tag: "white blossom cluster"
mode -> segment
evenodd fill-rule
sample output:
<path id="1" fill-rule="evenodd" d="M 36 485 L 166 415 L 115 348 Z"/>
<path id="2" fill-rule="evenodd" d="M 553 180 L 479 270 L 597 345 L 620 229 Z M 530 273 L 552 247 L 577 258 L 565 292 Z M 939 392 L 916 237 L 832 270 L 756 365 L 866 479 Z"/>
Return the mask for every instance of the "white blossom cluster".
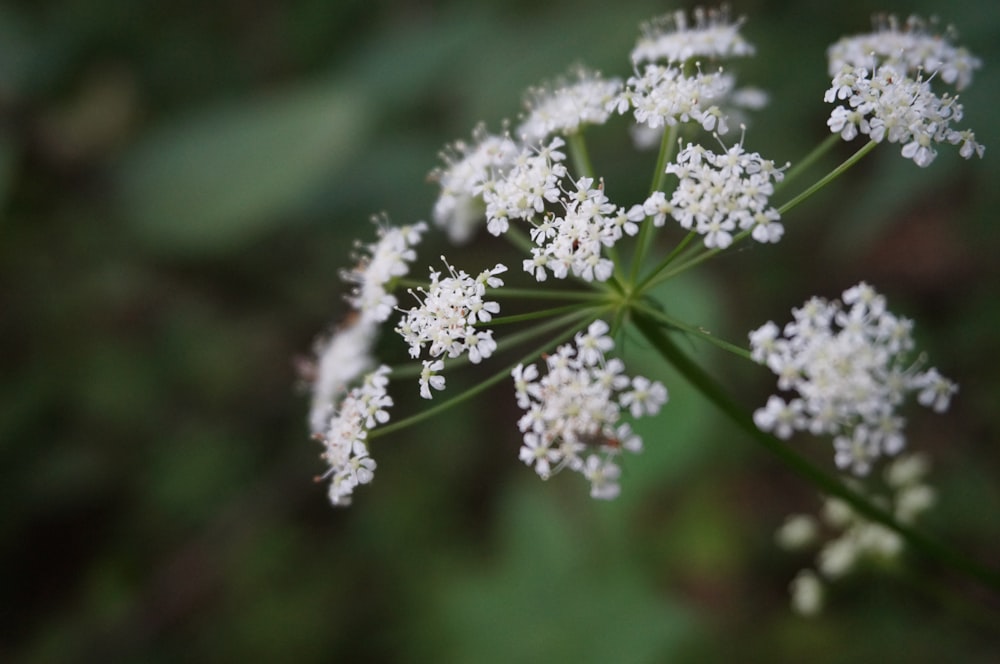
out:
<path id="1" fill-rule="evenodd" d="M 560 150 L 566 143 L 557 136 L 540 149 L 524 147 L 509 170 L 477 184 L 475 191 L 481 194 L 486 207 L 487 231 L 495 236 L 506 233 L 512 220 L 530 221 L 544 212 L 546 204 L 558 201 L 561 194 L 560 180 L 568 174 L 564 162 L 566 155 Z"/>
<path id="2" fill-rule="evenodd" d="M 537 246 L 532 248 L 532 257 L 523 261 L 523 269 L 540 281 L 546 280 L 548 272 L 558 279 L 564 279 L 571 274 L 586 281 L 606 281 L 613 275 L 614 263 L 602 254 L 602 248 L 613 246 L 624 234 L 635 235 L 638 231 L 637 222 L 646 217 L 639 205 L 628 211 L 611 203 L 604 193 L 602 182 L 595 187 L 593 177 L 576 180 L 575 189 L 565 192 L 559 200 L 564 209 L 563 215 L 547 214 L 531 231 L 531 237 Z"/>
<path id="3" fill-rule="evenodd" d="M 425 222 L 398 227 L 391 227 L 375 220 L 378 226 L 378 241 L 365 247 L 368 253 L 359 259 L 359 263 L 354 269 L 342 272 L 342 279 L 355 285 L 347 299 L 350 304 L 359 312 L 362 325 L 382 323 L 391 315 L 397 303 L 395 296 L 391 294 L 391 285 L 394 280 L 408 273 L 409 264 L 417 257 L 413 247 L 419 243 L 422 233 L 428 229 Z"/>
<path id="4" fill-rule="evenodd" d="M 621 79 L 605 79 L 597 72 L 578 67 L 575 71 L 576 82 L 559 82 L 551 88 L 545 87 L 529 89 L 526 104 L 528 113 L 516 132 L 528 145 L 537 145 L 553 134 L 568 135 L 578 132 L 583 125 L 600 125 L 606 122 L 610 114 L 608 106 L 612 99 L 616 98 L 622 87 Z"/>
<path id="5" fill-rule="evenodd" d="M 804 569 L 797 574 L 790 587 L 793 608 L 803 615 L 815 615 L 823 608 L 825 584 L 848 575 L 866 561 L 884 561 L 896 559 L 903 550 L 904 542 L 896 532 L 859 514 L 840 498 L 827 497 L 818 519 L 808 514 L 795 514 L 788 517 L 776 534 L 777 544 L 789 551 L 805 550 L 819 543 L 824 530 L 838 534 L 823 542 L 816 557 L 816 570 Z M 927 458 L 920 454 L 899 455 L 887 468 L 884 476 L 886 492 L 879 496 L 868 495 L 869 499 L 884 506 L 901 523 L 912 524 L 936 502 L 936 491 L 924 481 L 930 466 Z"/>
<path id="6" fill-rule="evenodd" d="M 914 79 L 903 75 L 890 65 L 882 65 L 871 78 L 866 68 L 845 66 L 834 78 L 824 98 L 828 102 L 847 101 L 833 109 L 827 123 L 832 133 L 839 133 L 844 140 L 851 140 L 860 133 L 877 142 L 885 141 L 902 145 L 901 154 L 921 168 L 928 166 L 938 154 L 934 145 L 941 143 L 960 144 L 959 155 L 967 159 L 975 155 L 982 157 L 985 148 L 977 142 L 973 131 L 952 129 L 952 123 L 961 121 L 964 111 L 956 97 L 948 95 L 938 96 L 931 88 L 930 81 L 919 75 Z"/>
<path id="7" fill-rule="evenodd" d="M 394 404 L 386 390 L 390 368 L 384 365 L 365 376 L 362 384 L 350 390 L 331 419 L 325 432 L 318 436 L 326 447 L 322 457 L 330 466 L 328 470 L 319 480 L 330 479 L 329 498 L 334 506 L 349 506 L 355 486 L 372 482 L 377 463 L 370 456 L 366 441 L 369 431 L 379 424 L 384 424 L 390 418 L 387 409 Z"/>
<path id="8" fill-rule="evenodd" d="M 870 33 L 845 37 L 829 47 L 827 53 L 830 76 L 836 75 L 845 67 L 874 69 L 881 65 L 887 65 L 903 74 L 912 76 L 922 71 L 935 73 L 944 82 L 961 91 L 970 84 L 975 70 L 981 67 L 981 60 L 970 53 L 966 48 L 954 45 L 944 36 L 931 33 L 929 23 L 913 15 L 902 25 L 895 15 L 876 17 L 875 30 Z"/>
<path id="9" fill-rule="evenodd" d="M 517 143 L 507 136 L 491 135 L 480 125 L 473 133 L 473 142 L 458 141 L 441 155 L 447 167 L 436 169 L 430 176 L 439 183 L 441 190 L 433 209 L 433 218 L 436 225 L 444 228 L 453 243 L 460 244 L 470 240 L 474 232 L 482 223 L 485 207 L 481 193 L 484 183 L 501 175 L 514 164 L 522 149 Z"/>
<path id="10" fill-rule="evenodd" d="M 925 33 L 921 20 L 912 17 L 903 31 L 895 18 L 891 19 L 875 33 L 842 39 L 827 51 L 832 82 L 824 97 L 827 103 L 843 102 L 833 109 L 827 123 L 831 131 L 848 141 L 863 133 L 876 142 L 885 141 L 902 145 L 901 154 L 922 168 L 928 166 L 937 155 L 935 144 L 961 144 L 959 154 L 967 160 L 974 155 L 983 156 L 984 146 L 978 143 L 972 130 L 955 130 L 952 125 L 962 120 L 964 111 L 956 96 L 946 93 L 938 95 L 930 84 L 937 78 L 960 89 L 971 83 L 973 69 L 980 67 L 980 61 L 963 48 L 957 48 L 942 37 Z"/>
<path id="11" fill-rule="evenodd" d="M 500 309 L 498 303 L 484 299 L 487 287 L 498 288 L 504 283 L 497 275 L 507 271 L 505 265 L 497 264 L 493 269 L 483 271 L 475 279 L 462 270 L 457 270 L 442 257 L 449 274 L 442 278 L 442 272 L 431 269 L 429 288 L 412 291 L 420 305 L 407 310 L 395 330 L 409 346 L 410 357 L 418 358 L 426 345 L 431 358 L 455 358 L 467 353 L 470 361 L 475 364 L 491 356 L 496 347 L 492 330 L 477 328 L 479 324 L 489 322 Z M 435 373 L 443 368 L 443 360 L 425 360 L 420 382 L 421 394 L 424 398 L 431 398 L 430 388 L 444 389 L 444 378 Z"/>
<path id="12" fill-rule="evenodd" d="M 327 337 L 316 342 L 314 350 L 316 358 L 308 371 L 312 397 L 308 423 L 313 434 L 322 434 L 328 424 L 335 404 L 351 384 L 374 364 L 371 352 L 380 324 L 386 321 L 397 305 L 396 297 L 391 293 L 395 280 L 409 272 L 409 264 L 417 257 L 414 249 L 427 229 L 425 222 L 398 227 L 390 227 L 385 217 L 371 220 L 377 225 L 377 241 L 363 247 L 365 251 L 353 269 L 342 271 L 341 278 L 354 286 L 347 298 L 354 311 L 348 321 Z"/>
<path id="13" fill-rule="evenodd" d="M 918 364 L 907 364 L 906 355 L 915 347 L 911 335 L 912 322 L 887 311 L 884 297 L 863 282 L 843 292 L 843 303 L 814 297 L 792 312 L 794 319 L 782 330 L 771 321 L 749 334 L 753 360 L 768 366 L 778 377 L 778 389 L 796 393 L 789 401 L 772 394 L 765 407 L 754 412 L 756 426 L 787 440 L 795 430 L 834 436 L 835 464 L 858 475 L 865 475 L 882 455 L 895 456 L 905 447 L 904 418 L 896 412 L 909 393 L 917 392 L 917 402 L 938 412 L 946 410 L 957 386 L 933 368 L 921 371 Z"/>
<path id="14" fill-rule="evenodd" d="M 606 281 L 612 276 L 614 265 L 601 251 L 612 246 L 625 235 L 635 235 L 638 231 L 637 223 L 645 217 L 640 206 L 633 206 L 627 211 L 611 202 L 605 194 L 602 182 L 595 185 L 594 178 L 584 177 L 570 183 L 565 163 L 564 140 L 557 136 L 540 149 L 525 148 L 515 165 L 502 178 L 482 185 L 482 194 L 486 205 L 487 231 L 496 236 L 508 232 L 512 220 L 526 221 L 531 227 L 530 236 L 535 245 L 531 251 L 531 258 L 523 259 L 522 268 L 538 281 L 545 281 L 549 274 L 562 280 L 571 275 L 587 281 Z"/>
<path id="15" fill-rule="evenodd" d="M 699 145 L 690 144 L 679 153 L 675 161 L 666 167 L 666 172 L 677 176 L 678 182 L 668 203 L 664 192 L 654 192 L 644 203 L 645 213 L 653 217 L 655 225 L 661 225 L 668 213 L 684 228 L 703 235 L 706 247 L 724 249 L 731 244 L 735 230 L 750 230 L 753 238 L 760 243 L 777 243 L 784 233 L 779 214 L 769 203 L 775 184 L 783 178 L 783 170 L 757 153 L 747 153 L 740 142 L 721 154 L 717 154 Z"/>
<path id="16" fill-rule="evenodd" d="M 677 63 L 683 63 L 695 57 L 724 58 L 754 55 L 754 47 L 738 33 L 743 21 L 731 21 L 725 8 L 711 9 L 697 8 L 692 12 L 693 24 L 689 23 L 688 15 L 680 10 L 641 25 L 642 34 L 631 54 L 633 63 L 663 61 Z"/>
<path id="17" fill-rule="evenodd" d="M 545 357 L 547 373 L 541 377 L 536 365 L 518 365 L 512 372 L 518 406 L 526 412 L 517 423 L 524 436 L 519 458 L 545 479 L 565 468 L 582 474 L 591 482 L 591 496 L 600 499 L 613 499 L 621 492 L 618 480 L 621 470 L 616 461 L 623 451 L 639 452 L 643 443 L 627 423 L 620 423 L 623 408 L 628 409 L 634 418 L 657 413 L 668 397 L 666 388 L 660 383 L 638 376 L 631 378 L 624 374 L 624 363 L 619 359 L 604 356 L 615 347 L 606 322 L 597 319 L 585 333 L 577 333 L 573 343 L 561 345 L 553 354 Z"/>
<path id="18" fill-rule="evenodd" d="M 362 324 L 356 316 L 352 321 L 337 330 L 328 337 L 317 342 L 315 346 L 316 361 L 310 371 L 312 399 L 309 417 L 309 425 L 313 434 L 322 434 L 328 425 L 336 402 L 351 383 L 369 369 L 374 363 L 371 351 L 374 335 L 374 326 Z"/>
<path id="19" fill-rule="evenodd" d="M 565 247 L 578 247 L 572 239 L 558 241 L 558 247 L 549 244 L 562 227 L 575 234 L 581 225 L 577 219 L 563 225 L 565 209 L 574 218 L 573 203 L 562 194 L 579 189 L 582 172 L 567 181 L 563 138 L 581 132 L 586 126 L 604 124 L 611 113 L 626 114 L 631 110 L 636 122 L 632 128 L 661 136 L 664 127 L 693 122 L 710 132 L 727 133 L 730 115 L 739 115 L 742 109 L 760 108 L 766 101 L 766 94 L 754 89 L 735 89 L 735 77 L 720 70 L 715 72 L 685 71 L 683 65 L 693 57 L 716 58 L 752 55 L 754 48 L 739 35 L 740 21 L 731 21 L 726 10 L 695 10 L 690 17 L 679 11 L 644 26 L 643 35 L 632 54 L 633 64 L 648 63 L 625 83 L 578 66 L 567 80 L 529 90 L 526 114 L 515 133 L 517 137 L 490 135 L 481 126 L 473 133 L 473 143 L 457 142 L 443 157 L 446 165 L 431 173 L 442 189 L 434 208 L 434 221 L 446 229 L 453 242 L 465 242 L 485 216 L 488 232 L 502 236 L 516 219 L 531 223 L 538 248 L 524 268 L 541 279 L 550 274 L 602 279 L 610 274 L 605 263 L 598 266 L 590 246 L 578 256 L 567 257 Z M 620 237 L 622 228 L 628 233 L 640 220 L 641 206 L 614 207 L 609 220 L 590 219 L 585 226 L 604 226 L 604 231 L 587 233 L 609 247 L 607 237 Z"/>
<path id="20" fill-rule="evenodd" d="M 722 135 L 728 131 L 725 114 L 719 106 L 731 95 L 735 86 L 735 78 L 720 71 L 706 74 L 699 72 L 691 76 L 685 75 L 680 66 L 672 65 L 647 64 L 642 73 L 629 78 L 622 93 L 608 104 L 621 115 L 632 109 L 636 122 L 651 129 L 656 129 L 694 121 L 708 131 L 716 131 Z"/>

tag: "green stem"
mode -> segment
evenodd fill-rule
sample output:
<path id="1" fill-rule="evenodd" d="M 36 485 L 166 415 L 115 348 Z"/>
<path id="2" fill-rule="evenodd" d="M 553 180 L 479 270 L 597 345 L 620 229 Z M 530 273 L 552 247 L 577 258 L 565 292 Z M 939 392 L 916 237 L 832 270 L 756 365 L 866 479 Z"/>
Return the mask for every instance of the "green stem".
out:
<path id="1" fill-rule="evenodd" d="M 667 162 L 672 158 L 679 129 L 677 124 L 664 131 L 650 189 L 649 194 L 662 190 L 666 177 L 665 167 Z M 652 242 L 654 227 L 647 216 L 641 226 L 631 269 L 629 282 L 633 284 L 637 282 L 640 271 L 646 255 Z"/>
<path id="2" fill-rule="evenodd" d="M 662 311 L 656 309 L 642 302 L 638 302 L 634 306 L 636 310 L 649 317 L 657 320 L 660 324 L 677 329 L 695 336 L 747 360 L 751 360 L 751 353 L 745 348 L 719 338 L 715 336 L 703 328 L 690 325 L 674 318 Z"/>
<path id="3" fill-rule="evenodd" d="M 845 172 L 878 145 L 876 141 L 871 140 L 861 148 L 854 154 L 814 184 L 778 208 L 778 213 L 782 216 L 790 210 L 810 197 Z"/>
<path id="4" fill-rule="evenodd" d="M 654 268 L 649 275 L 644 278 L 635 288 L 636 292 L 642 293 L 658 274 L 667 268 L 690 244 L 690 243 L 698 234 L 691 230 L 678 244 L 663 261 Z"/>
<path id="5" fill-rule="evenodd" d="M 827 153 L 836 145 L 840 143 L 841 139 L 840 134 L 831 134 L 807 155 L 788 170 L 785 174 L 783 180 L 775 185 L 775 192 L 786 186 L 809 168 Z"/>
<path id="6" fill-rule="evenodd" d="M 599 296 L 593 292 L 582 291 L 550 289 L 552 290 L 524 288 L 520 289 L 516 288 L 509 288 L 505 286 L 494 291 L 490 291 L 490 294 L 499 299 L 505 297 L 525 299 L 572 300 L 593 302 Z"/>
<path id="7" fill-rule="evenodd" d="M 569 312 L 571 313 L 594 307 L 592 303 L 585 302 L 571 304 L 560 307 L 505 316 L 496 317 L 487 323 L 481 324 L 484 326 L 492 326 L 519 323 L 526 321 L 536 320 L 553 316 Z"/>
<path id="8" fill-rule="evenodd" d="M 757 443 L 766 449 L 797 474 L 826 494 L 842 499 L 862 516 L 890 528 L 902 537 L 914 551 L 995 591 L 1000 593 L 1000 573 L 966 557 L 959 552 L 898 521 L 888 512 L 846 486 L 837 479 L 793 451 L 777 438 L 757 428 L 749 414 L 735 402 L 719 384 L 675 345 L 654 320 L 640 312 L 633 315 L 633 322 L 649 343 L 707 398 Z"/>
<path id="9" fill-rule="evenodd" d="M 582 133 L 578 131 L 567 136 L 570 155 L 577 177 L 594 177 L 594 172 L 585 140 Z"/>

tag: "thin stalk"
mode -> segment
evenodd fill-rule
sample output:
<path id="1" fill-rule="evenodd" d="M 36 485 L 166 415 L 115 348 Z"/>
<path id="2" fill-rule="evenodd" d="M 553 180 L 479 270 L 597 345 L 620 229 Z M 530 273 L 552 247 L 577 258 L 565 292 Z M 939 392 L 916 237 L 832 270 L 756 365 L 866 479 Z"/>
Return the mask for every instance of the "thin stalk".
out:
<path id="1" fill-rule="evenodd" d="M 667 162 L 672 158 L 679 130 L 679 125 L 675 125 L 664 131 L 649 193 L 662 190 L 666 177 L 665 167 Z M 641 226 L 633 262 L 629 282 L 633 284 L 637 282 L 641 267 L 651 244 L 654 228 L 647 220 Z"/>
<path id="2" fill-rule="evenodd" d="M 823 492 L 843 500 L 862 516 L 885 526 L 899 534 L 913 550 L 949 569 L 980 583 L 996 592 L 1000 592 L 1000 573 L 964 556 L 959 552 L 898 521 L 888 512 L 846 486 L 836 478 L 793 451 L 777 438 L 757 428 L 749 414 L 735 402 L 719 384 L 677 347 L 652 319 L 640 312 L 632 316 L 636 326 L 650 344 L 708 399 L 757 443 L 769 451 L 793 471 Z"/>
<path id="3" fill-rule="evenodd" d="M 693 230 L 685 236 L 663 261 L 656 266 L 636 287 L 636 292 L 642 292 L 647 286 L 657 275 L 668 267 L 690 244 L 690 243 L 697 235 Z"/>
<path id="4" fill-rule="evenodd" d="M 704 340 L 709 343 L 748 360 L 752 360 L 750 352 L 745 348 L 724 340 L 699 327 L 693 326 L 678 320 L 661 311 L 641 302 L 634 304 L 635 309 L 643 314 L 657 320 L 660 324 L 675 328 Z"/>
<path id="5" fill-rule="evenodd" d="M 783 180 L 775 185 L 774 190 L 778 191 L 786 186 L 808 169 L 840 142 L 841 138 L 839 134 L 831 134 L 800 161 L 794 164 L 785 174 Z"/>
<path id="6" fill-rule="evenodd" d="M 561 300 L 594 301 L 596 297 L 601 297 L 593 292 L 582 291 L 551 289 L 552 290 L 524 288 L 520 289 L 505 286 L 495 291 L 490 291 L 491 295 L 499 299 L 506 297 L 523 299 L 550 300 Z"/>
<path id="7" fill-rule="evenodd" d="M 878 145 L 876 141 L 871 140 L 861 148 L 854 154 L 814 184 L 778 208 L 778 213 L 782 216 L 790 210 L 810 197 L 845 172 Z"/>
<path id="8" fill-rule="evenodd" d="M 570 154 L 577 177 L 594 177 L 594 172 L 587 147 L 586 142 L 582 133 L 578 131 L 568 136 L 568 145 Z"/>
<path id="9" fill-rule="evenodd" d="M 484 325 L 492 326 L 518 323 L 522 322 L 541 319 L 569 312 L 576 312 L 595 306 L 591 303 L 576 303 L 544 310 L 543 310 L 505 316 L 496 317 Z"/>

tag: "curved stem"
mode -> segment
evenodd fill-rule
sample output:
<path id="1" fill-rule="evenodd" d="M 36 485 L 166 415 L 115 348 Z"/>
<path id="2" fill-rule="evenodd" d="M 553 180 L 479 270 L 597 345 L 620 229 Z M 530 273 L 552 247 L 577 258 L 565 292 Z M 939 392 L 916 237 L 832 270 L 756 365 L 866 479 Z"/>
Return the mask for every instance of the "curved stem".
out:
<path id="1" fill-rule="evenodd" d="M 810 197 L 845 172 L 879 144 L 871 139 L 867 144 L 821 179 L 777 209 L 778 213 L 783 215 L 790 210 Z"/>
<path id="2" fill-rule="evenodd" d="M 899 534 L 913 550 L 942 565 L 990 588 L 1000 593 L 1000 573 L 964 556 L 959 552 L 898 521 L 888 512 L 846 486 L 836 478 L 793 451 L 777 438 L 757 428 L 749 414 L 735 402 L 721 386 L 699 366 L 684 354 L 669 338 L 655 321 L 640 312 L 633 316 L 634 323 L 646 340 L 694 386 L 757 443 L 766 449 L 797 474 L 825 493 L 843 500 L 862 516 L 885 526 Z"/>

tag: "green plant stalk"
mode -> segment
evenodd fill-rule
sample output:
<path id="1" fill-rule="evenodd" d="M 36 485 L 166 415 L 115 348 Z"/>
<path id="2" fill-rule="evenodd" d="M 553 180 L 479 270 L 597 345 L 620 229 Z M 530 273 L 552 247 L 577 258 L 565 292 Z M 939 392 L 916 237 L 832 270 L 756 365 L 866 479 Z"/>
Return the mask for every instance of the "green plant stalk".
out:
<path id="1" fill-rule="evenodd" d="M 526 321 L 536 320 L 570 312 L 578 312 L 590 308 L 594 308 L 594 303 L 582 302 L 548 309 L 504 316 L 499 316 L 494 318 L 487 323 L 477 324 L 477 326 L 495 326 L 518 323 Z"/>
<path id="2" fill-rule="evenodd" d="M 679 125 L 674 125 L 664 132 L 650 188 L 649 194 L 662 189 L 667 175 L 665 169 L 667 162 L 672 158 L 679 130 Z M 640 229 L 635 253 L 633 260 L 629 282 L 633 284 L 637 282 L 642 264 L 652 242 L 653 226 L 646 218 Z"/>
<path id="3" fill-rule="evenodd" d="M 582 132 L 578 131 L 567 136 L 569 151 L 577 177 L 594 177 L 594 172 L 584 137 Z"/>
<path id="4" fill-rule="evenodd" d="M 676 319 L 659 310 L 655 309 L 644 302 L 638 302 L 633 307 L 643 315 L 657 320 L 661 325 L 674 328 L 692 335 L 747 360 L 751 360 L 751 354 L 747 349 L 729 342 L 714 335 L 702 328 L 690 325 Z"/>
<path id="5" fill-rule="evenodd" d="M 794 164 L 787 172 L 781 182 L 776 183 L 775 188 L 775 192 L 779 191 L 807 170 L 842 140 L 839 134 L 831 134 L 800 161 Z"/>
<path id="6" fill-rule="evenodd" d="M 858 513 L 893 530 L 905 540 L 911 549 L 947 568 L 1000 593 L 1000 573 L 966 557 L 957 551 L 896 520 L 892 515 L 849 488 L 832 475 L 821 469 L 790 449 L 777 438 L 757 428 L 749 414 L 735 402 L 721 386 L 699 366 L 684 354 L 669 338 L 655 321 L 640 311 L 632 316 L 633 323 L 650 344 L 697 389 L 757 443 L 766 449 L 797 474 L 824 493 L 844 500 Z"/>
<path id="7" fill-rule="evenodd" d="M 849 169 L 879 144 L 873 140 L 871 140 L 841 164 L 835 168 L 822 178 L 802 192 L 778 208 L 778 213 L 783 216 L 787 212 L 806 200 Z"/>

